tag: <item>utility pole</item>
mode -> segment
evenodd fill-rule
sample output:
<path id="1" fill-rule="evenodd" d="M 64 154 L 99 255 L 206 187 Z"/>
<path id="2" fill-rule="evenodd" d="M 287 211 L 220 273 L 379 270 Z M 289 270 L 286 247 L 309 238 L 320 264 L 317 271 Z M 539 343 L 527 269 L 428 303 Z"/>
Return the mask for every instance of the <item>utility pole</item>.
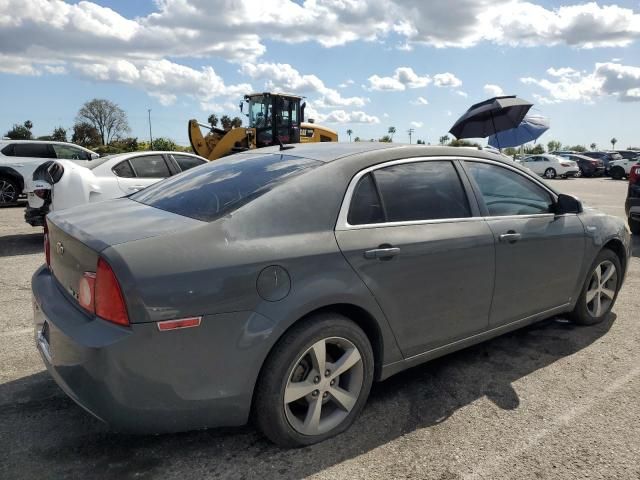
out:
<path id="1" fill-rule="evenodd" d="M 153 150 L 152 127 L 151 129 L 151 109 L 148 109 L 148 118 L 149 126 L 150 144 L 150 150 Z"/>
<path id="2" fill-rule="evenodd" d="M 412 135 L 414 131 L 414 129 L 413 128 L 409 128 L 407 132 L 409 136 L 409 142 L 411 145 L 412 141 Z"/>

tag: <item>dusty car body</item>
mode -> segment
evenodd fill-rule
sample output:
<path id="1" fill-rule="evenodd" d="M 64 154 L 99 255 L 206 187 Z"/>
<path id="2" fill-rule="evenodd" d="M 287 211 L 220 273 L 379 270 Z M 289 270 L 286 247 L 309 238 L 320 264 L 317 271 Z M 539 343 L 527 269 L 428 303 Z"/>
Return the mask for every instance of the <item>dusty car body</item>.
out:
<path id="1" fill-rule="evenodd" d="M 557 314 L 595 309 L 592 321 L 599 321 L 610 311 L 627 269 L 631 238 L 621 220 L 582 207 L 578 200 L 557 193 L 525 169 L 490 153 L 459 148 L 330 143 L 300 146 L 283 151 L 276 147 L 234 155 L 164 181 L 130 197 L 54 212 L 47 217 L 50 261 L 33 275 L 36 341 L 48 370 L 60 386 L 86 410 L 118 429 L 141 432 L 161 432 L 244 424 L 253 410 L 261 429 L 273 440 L 286 446 L 315 443 L 348 428 L 366 399 L 371 380 L 382 380 L 404 369 Z M 422 215 L 433 218 L 414 220 L 401 211 L 412 190 L 422 187 L 411 178 L 428 179 L 433 175 L 441 179 Z M 506 201 L 502 193 L 481 185 L 495 170 L 548 200 L 549 204 L 525 198 Z M 402 192 L 383 194 L 386 209 L 363 187 L 375 179 L 382 191 L 403 175 L 410 184 Z M 114 295 L 98 306 L 86 289 L 102 270 Z M 310 430 L 306 423 L 323 397 L 339 405 Z M 358 354 L 348 375 L 338 367 L 354 351 Z M 317 345 L 326 345 L 327 358 L 313 353 Z M 610 275 L 608 285 L 593 282 L 602 275 Z M 251 183 L 230 193 L 245 176 Z M 350 392 L 351 403 L 337 396 Z"/>

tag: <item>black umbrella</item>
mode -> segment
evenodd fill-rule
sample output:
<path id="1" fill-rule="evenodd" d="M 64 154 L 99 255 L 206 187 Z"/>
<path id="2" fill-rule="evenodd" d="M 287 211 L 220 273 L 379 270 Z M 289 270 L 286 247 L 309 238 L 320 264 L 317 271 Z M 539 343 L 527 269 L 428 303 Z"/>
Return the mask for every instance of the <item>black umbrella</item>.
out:
<path id="1" fill-rule="evenodd" d="M 517 127 L 522 121 L 533 104 L 524 100 L 520 99 L 515 96 L 502 96 L 489 99 L 473 105 L 455 122 L 450 131 L 457 139 L 470 138 L 484 138 L 502 131 Z"/>

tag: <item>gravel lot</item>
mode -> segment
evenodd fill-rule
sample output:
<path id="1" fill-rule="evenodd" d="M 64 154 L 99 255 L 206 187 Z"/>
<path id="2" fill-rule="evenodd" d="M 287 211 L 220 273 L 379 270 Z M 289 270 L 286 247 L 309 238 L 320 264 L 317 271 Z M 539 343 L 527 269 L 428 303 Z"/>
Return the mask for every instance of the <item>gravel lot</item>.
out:
<path id="1" fill-rule="evenodd" d="M 558 317 L 415 368 L 374 386 L 367 408 L 350 431 L 320 445 L 292 451 L 281 450 L 260 437 L 252 427 L 204 431 L 162 436 L 126 436 L 113 433 L 66 397 L 45 371 L 33 342 L 31 326 L 30 275 L 43 262 L 42 235 L 22 221 L 23 208 L 3 208 L 0 212 L 0 479 L 37 478 L 267 478 L 380 479 L 401 478 L 440 479 L 640 478 L 640 257 L 640 239 L 635 239 L 635 253 L 626 282 L 609 321 L 594 327 L 575 327 Z M 603 179 L 552 180 L 557 189 L 580 196 L 588 204 L 622 217 L 626 182 Z"/>

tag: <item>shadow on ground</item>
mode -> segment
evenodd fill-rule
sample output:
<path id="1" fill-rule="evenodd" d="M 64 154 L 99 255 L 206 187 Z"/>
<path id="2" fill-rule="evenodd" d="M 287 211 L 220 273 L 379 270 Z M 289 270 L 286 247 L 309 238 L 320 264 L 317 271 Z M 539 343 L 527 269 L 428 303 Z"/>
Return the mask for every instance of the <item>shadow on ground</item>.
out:
<path id="1" fill-rule="evenodd" d="M 0 257 L 4 257 L 20 255 L 26 255 L 43 252 L 43 232 L 28 234 L 9 235 L 0 237 Z"/>
<path id="2" fill-rule="evenodd" d="M 520 399 L 512 383 L 588 346 L 608 332 L 616 317 L 612 314 L 608 320 L 594 327 L 577 327 L 561 319 L 551 319 L 414 368 L 375 385 L 364 412 L 349 431 L 336 438 L 314 446 L 296 450 L 283 450 L 266 441 L 250 426 L 234 429 L 221 429 L 160 436 L 132 436 L 113 433 L 78 407 L 61 392 L 45 372 L 0 385 L 0 478 L 39 478 L 87 477 L 112 479 L 191 476 L 214 478 L 301 478 L 362 454 L 410 432 L 443 423 L 459 409 L 485 396 L 502 409 L 518 410 Z"/>

